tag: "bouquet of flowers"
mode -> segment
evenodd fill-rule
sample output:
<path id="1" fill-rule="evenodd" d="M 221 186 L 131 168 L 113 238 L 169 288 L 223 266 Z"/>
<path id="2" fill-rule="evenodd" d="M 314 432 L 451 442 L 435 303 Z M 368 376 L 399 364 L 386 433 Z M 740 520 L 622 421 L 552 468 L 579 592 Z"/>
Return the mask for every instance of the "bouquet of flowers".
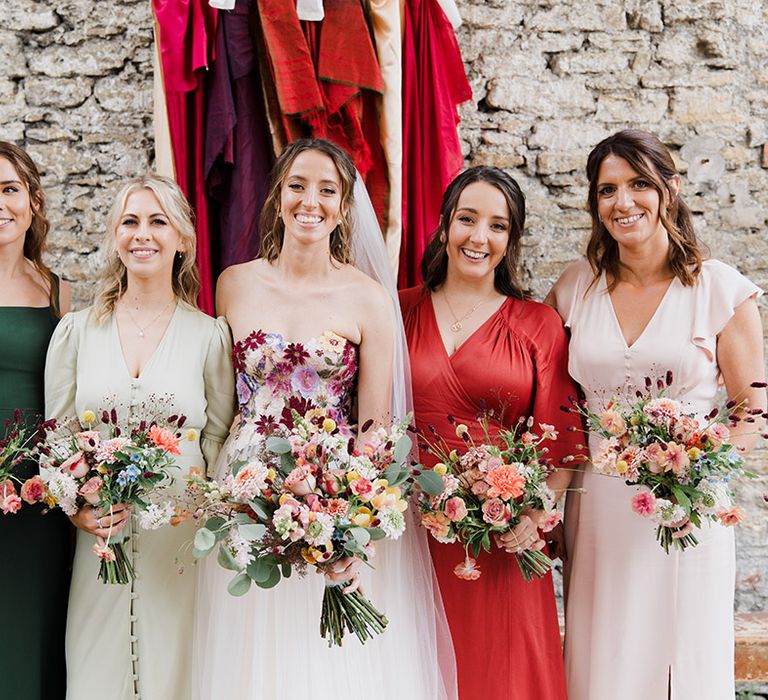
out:
<path id="1" fill-rule="evenodd" d="M 125 504 L 136 507 L 140 528 L 157 529 L 169 523 L 175 514 L 175 504 L 164 493 L 173 481 L 174 456 L 180 455 L 181 429 L 185 422 L 185 416 L 173 415 L 166 418 L 160 413 L 167 402 L 153 400 L 154 410 L 140 411 L 146 417 L 122 427 L 118 423 L 117 408 L 103 410 L 100 415 L 101 430 L 97 429 L 97 415 L 86 409 L 80 418 L 55 422 L 47 430 L 45 440 L 38 446 L 42 479 L 38 499 L 47 502 L 50 507 L 58 506 L 68 515 L 73 515 L 86 504 L 100 510 L 102 517 L 110 513 L 116 504 Z M 92 550 L 101 560 L 98 577 L 105 583 L 126 585 L 134 576 L 132 565 L 124 548 L 124 532 L 110 533 L 105 542 L 98 539 Z M 188 430 L 185 436 L 190 441 L 198 439 L 196 431 Z"/>
<path id="2" fill-rule="evenodd" d="M 601 413 L 592 413 L 583 401 L 563 410 L 576 411 L 585 418 L 589 431 L 602 438 L 592 462 L 596 473 L 622 478 L 627 485 L 639 486 L 630 501 L 634 512 L 657 524 L 656 537 L 667 554 L 672 545 L 681 550 L 699 543 L 693 532 L 677 539 L 672 536 L 686 519 L 697 529 L 705 519 L 728 526 L 736 524 L 745 518 L 744 509 L 734 505 L 729 483 L 734 475 L 755 476 L 745 471 L 743 460 L 730 441 L 729 427 L 741 421 L 753 422 L 763 409 L 742 410 L 743 405 L 730 400 L 723 411 L 716 407 L 701 421 L 686 411 L 682 403 L 664 395 L 673 381 L 672 373 L 668 371 L 663 379 L 645 378 L 645 391 L 637 390 L 633 398 L 620 402 L 611 399 Z M 755 387 L 764 387 L 763 383 L 754 383 Z"/>
<path id="3" fill-rule="evenodd" d="M 476 580 L 482 573 L 470 553 L 477 557 L 481 550 L 490 551 L 492 536 L 508 532 L 518 524 L 521 515 L 528 509 L 545 511 L 546 517 L 540 528 L 544 533 L 554 528 L 561 521 L 561 514 L 556 508 L 556 497 L 545 481 L 555 468 L 546 456 L 548 449 L 542 443 L 557 440 L 557 433 L 552 425 L 539 424 L 540 435 L 531 431 L 533 420 L 522 418 L 513 429 L 503 429 L 491 437 L 487 417 L 479 418 L 486 440 L 479 444 L 473 440 L 466 425 L 457 424 L 449 418 L 466 447 L 462 451 L 452 450 L 432 427 L 432 438 L 422 436 L 424 448 L 440 460 L 430 471 L 440 477 L 440 488 L 436 495 L 423 491 L 419 496 L 421 522 L 439 543 L 461 542 L 465 549 L 465 560 L 457 565 L 453 573 L 464 580 Z M 541 551 L 525 550 L 514 555 L 525 581 L 544 576 L 553 566 L 552 560 Z"/>
<path id="4" fill-rule="evenodd" d="M 407 461 L 412 443 L 406 432 L 409 419 L 393 426 L 390 431 L 380 428 L 369 433 L 366 444 L 357 447 L 348 427 L 338 425 L 317 408 L 302 416 L 293 412 L 293 426 L 286 438 L 275 435 L 266 439 L 263 459 L 235 463 L 223 482 L 207 481 L 200 473 L 190 473 L 189 488 L 200 504 L 196 517 L 203 522 L 194 539 L 195 555 L 198 559 L 218 550 L 218 564 L 237 573 L 227 588 L 235 596 L 246 594 L 252 583 L 264 589 L 275 586 L 294 569 L 303 575 L 308 565 L 322 569 L 344 557 L 356 557 L 367 563 L 371 553 L 371 542 L 382 539 L 397 540 L 405 530 L 406 492 L 413 479 Z M 360 591 L 344 594 L 341 586 L 326 586 L 321 611 L 320 632 L 330 645 L 340 645 L 347 631 L 354 632 L 362 644 L 385 629 L 387 620 Z"/>
<path id="5" fill-rule="evenodd" d="M 17 513 L 22 506 L 22 501 L 26 502 L 31 505 L 37 502 L 36 495 L 38 491 L 37 478 L 33 477 L 23 482 L 14 472 L 21 462 L 33 455 L 35 446 L 41 437 L 40 428 L 29 429 L 26 425 L 19 410 L 15 409 L 13 413 L 13 419 L 7 419 L 5 436 L 0 441 L 0 509 L 4 515 Z M 16 483 L 21 484 L 20 494 L 16 487 Z M 43 430 L 46 424 L 42 425 Z"/>

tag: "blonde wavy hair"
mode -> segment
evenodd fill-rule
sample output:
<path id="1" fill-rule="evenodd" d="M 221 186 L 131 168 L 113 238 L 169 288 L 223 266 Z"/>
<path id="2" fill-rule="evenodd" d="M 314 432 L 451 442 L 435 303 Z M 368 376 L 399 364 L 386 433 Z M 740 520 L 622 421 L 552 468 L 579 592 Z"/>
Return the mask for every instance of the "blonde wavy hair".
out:
<path id="1" fill-rule="evenodd" d="M 353 200 L 353 188 L 357 176 L 354 164 L 347 152 L 335 144 L 325 139 L 300 139 L 289 144 L 283 151 L 274 165 L 271 176 L 269 192 L 262 210 L 261 221 L 260 256 L 273 263 L 281 253 L 284 237 L 284 223 L 280 215 L 281 191 L 283 183 L 294 161 L 302 152 L 312 150 L 317 151 L 331 158 L 338 172 L 341 184 L 341 211 L 339 223 L 331 233 L 329 244 L 331 257 L 341 264 L 351 263 L 351 228 L 348 216 Z"/>
<path id="2" fill-rule="evenodd" d="M 197 308 L 197 299 L 200 288 L 200 279 L 196 263 L 196 239 L 193 211 L 179 186 L 169 178 L 153 174 L 146 174 L 126 182 L 116 196 L 107 218 L 105 237 L 106 264 L 101 275 L 100 285 L 94 301 L 95 320 L 100 323 L 113 313 L 116 304 L 127 288 L 127 270 L 118 254 L 116 243 L 117 231 L 128 199 L 134 192 L 144 189 L 151 191 L 156 197 L 170 224 L 179 232 L 184 248 L 182 255 L 175 255 L 172 277 L 172 288 L 177 298 Z"/>

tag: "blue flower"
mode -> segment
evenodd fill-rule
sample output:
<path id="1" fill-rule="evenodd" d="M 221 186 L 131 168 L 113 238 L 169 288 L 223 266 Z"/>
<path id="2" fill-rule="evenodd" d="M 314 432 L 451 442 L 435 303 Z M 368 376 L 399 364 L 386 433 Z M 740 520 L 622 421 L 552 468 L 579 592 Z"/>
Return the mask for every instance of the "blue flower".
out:
<path id="1" fill-rule="evenodd" d="M 133 465 L 129 465 L 122 470 L 118 475 L 117 480 L 118 485 L 122 487 L 129 483 L 132 483 L 136 481 L 141 472 L 139 468 Z"/>

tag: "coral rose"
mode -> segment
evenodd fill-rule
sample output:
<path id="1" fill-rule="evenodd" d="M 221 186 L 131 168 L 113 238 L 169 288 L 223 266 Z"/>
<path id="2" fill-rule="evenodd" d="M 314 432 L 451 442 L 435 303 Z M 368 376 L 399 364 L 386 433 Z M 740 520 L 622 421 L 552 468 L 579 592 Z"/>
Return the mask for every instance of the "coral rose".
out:
<path id="1" fill-rule="evenodd" d="M 741 507 L 735 506 L 718 514 L 718 518 L 724 526 L 733 526 L 743 521 L 746 517 L 746 511 Z"/>
<path id="2" fill-rule="evenodd" d="M 450 534 L 450 521 L 444 513 L 436 512 L 438 513 L 426 513 L 422 514 L 422 524 L 437 541 L 444 543 L 454 541 Z"/>
<path id="3" fill-rule="evenodd" d="M 316 480 L 314 476 L 307 467 L 295 467 L 285 478 L 283 484 L 284 488 L 297 496 L 301 497 L 305 496 L 314 491 L 316 484 Z"/>

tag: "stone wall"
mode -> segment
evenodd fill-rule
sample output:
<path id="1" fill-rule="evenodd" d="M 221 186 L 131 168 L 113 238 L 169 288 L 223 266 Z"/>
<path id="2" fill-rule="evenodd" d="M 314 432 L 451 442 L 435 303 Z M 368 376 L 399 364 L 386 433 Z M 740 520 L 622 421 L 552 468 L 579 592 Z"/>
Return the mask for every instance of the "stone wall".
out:
<path id="1" fill-rule="evenodd" d="M 601 138 L 627 125 L 651 129 L 670 146 L 684 176 L 683 193 L 694 212 L 697 230 L 716 256 L 734 265 L 760 285 L 768 289 L 768 153 L 768 5 L 750 0 L 630 0 L 586 3 L 573 0 L 459 0 L 464 22 L 458 33 L 476 101 L 461 108 L 461 135 L 467 164 L 486 163 L 506 168 L 518 179 L 527 196 L 529 213 L 523 263 L 525 280 L 540 299 L 565 265 L 582 252 L 588 231 L 583 170 L 588 151 Z M 152 165 L 152 45 L 151 14 L 147 0 L 59 0 L 54 4 L 25 0 L 0 0 L 0 137 L 25 145 L 43 170 L 53 226 L 51 253 L 54 267 L 73 283 L 75 305 L 85 305 L 101 260 L 99 249 L 103 223 L 116 183 Z M 738 608 L 760 611 L 768 606 L 768 523 L 765 500 L 768 454 L 763 447 L 750 460 L 763 477 L 741 489 L 751 517 L 738 531 Z M 761 302 L 764 325 L 768 330 L 768 304 Z"/>

